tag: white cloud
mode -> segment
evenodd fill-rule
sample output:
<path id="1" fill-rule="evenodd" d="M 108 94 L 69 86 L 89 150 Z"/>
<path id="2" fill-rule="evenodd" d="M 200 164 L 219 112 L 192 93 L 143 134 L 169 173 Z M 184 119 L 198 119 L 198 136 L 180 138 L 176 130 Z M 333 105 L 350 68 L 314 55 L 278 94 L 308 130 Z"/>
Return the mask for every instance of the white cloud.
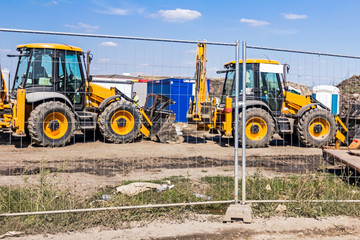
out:
<path id="1" fill-rule="evenodd" d="M 110 7 L 106 7 L 106 9 L 102 10 L 95 10 L 95 12 L 96 12 L 109 15 L 128 15 L 129 13 L 129 11 L 125 9 Z"/>
<path id="2" fill-rule="evenodd" d="M 79 23 L 75 25 L 65 24 L 65 27 L 76 29 L 84 29 L 86 31 L 90 32 L 96 30 L 100 28 L 99 26 L 91 25 L 79 22 Z"/>
<path id="3" fill-rule="evenodd" d="M 255 26 L 253 27 L 260 26 L 268 25 L 271 23 L 264 21 L 260 20 L 250 19 L 242 18 L 240 21 L 240 22 L 248 24 L 251 26 Z"/>
<path id="4" fill-rule="evenodd" d="M 114 42 L 108 41 L 107 42 L 103 42 L 99 45 L 103 46 L 114 47 L 118 46 L 118 44 Z"/>
<path id="5" fill-rule="evenodd" d="M 184 9 L 180 9 L 178 8 L 174 10 L 159 10 L 156 15 L 152 15 L 153 17 L 158 16 L 162 17 L 164 21 L 171 22 L 181 22 L 190 21 L 198 18 L 203 15 L 199 12 L 194 10 Z"/>
<path id="6" fill-rule="evenodd" d="M 282 14 L 285 19 L 291 20 L 306 19 L 309 17 L 306 15 L 301 15 L 289 13 L 284 13 Z"/>
<path id="7" fill-rule="evenodd" d="M 56 5 L 60 4 L 58 2 L 54 0 L 55 1 L 50 1 L 46 3 L 42 4 L 45 6 L 49 6 Z"/>

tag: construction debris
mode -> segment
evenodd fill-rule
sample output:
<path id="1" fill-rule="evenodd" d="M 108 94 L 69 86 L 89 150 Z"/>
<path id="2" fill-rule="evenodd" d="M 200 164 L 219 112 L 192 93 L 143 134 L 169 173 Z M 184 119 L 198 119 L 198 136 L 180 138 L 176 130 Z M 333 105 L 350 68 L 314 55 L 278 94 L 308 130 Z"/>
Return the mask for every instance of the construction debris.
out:
<path id="1" fill-rule="evenodd" d="M 2 235 L 0 235 L 0 239 L 2 239 L 14 237 L 18 237 L 22 235 L 23 233 L 24 235 L 24 232 L 14 231 L 10 231 Z"/>
<path id="2" fill-rule="evenodd" d="M 133 196 L 145 191 L 154 190 L 158 188 L 162 188 L 160 184 L 149 183 L 145 182 L 134 182 L 136 183 L 131 183 L 127 185 L 120 186 L 116 188 L 116 191 L 129 196 Z"/>
<path id="3" fill-rule="evenodd" d="M 346 113 L 350 107 L 350 103 L 359 103 L 360 99 L 360 76 L 358 75 L 353 75 L 353 76 L 340 82 L 337 86 L 340 90 L 340 105 L 341 113 L 342 115 Z"/>
<path id="4" fill-rule="evenodd" d="M 276 209 L 275 211 L 281 213 L 286 211 L 287 209 L 286 205 L 280 204 L 279 204 Z"/>
<path id="5" fill-rule="evenodd" d="M 173 185 L 163 184 L 159 184 L 144 182 L 134 182 L 136 183 L 131 183 L 126 185 L 120 186 L 116 188 L 117 192 L 130 196 L 133 196 L 146 191 L 152 190 L 156 190 L 157 192 L 161 192 L 166 190 L 167 189 L 171 189 L 175 186 Z"/>

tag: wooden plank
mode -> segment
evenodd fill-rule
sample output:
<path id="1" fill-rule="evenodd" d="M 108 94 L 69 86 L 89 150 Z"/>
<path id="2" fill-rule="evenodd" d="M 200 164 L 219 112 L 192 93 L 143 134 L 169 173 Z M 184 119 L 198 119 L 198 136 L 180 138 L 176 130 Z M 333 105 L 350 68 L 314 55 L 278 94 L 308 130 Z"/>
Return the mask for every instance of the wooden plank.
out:
<path id="1" fill-rule="evenodd" d="M 360 172 L 360 156 L 354 155 L 351 154 L 349 150 L 342 150 L 328 149 L 324 149 L 323 152 L 325 154 L 336 159 L 337 160 L 350 167 L 354 169 L 359 172 Z M 357 151 L 352 150 L 352 152 L 360 153 L 360 151 L 356 150 Z"/>

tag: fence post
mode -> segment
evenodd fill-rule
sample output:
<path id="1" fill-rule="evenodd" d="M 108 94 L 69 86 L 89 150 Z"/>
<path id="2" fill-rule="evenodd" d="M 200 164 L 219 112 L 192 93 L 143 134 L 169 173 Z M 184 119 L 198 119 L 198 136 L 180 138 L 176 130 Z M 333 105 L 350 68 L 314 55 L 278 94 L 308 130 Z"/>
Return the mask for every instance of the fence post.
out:
<path id="1" fill-rule="evenodd" d="M 241 204 L 245 206 L 246 198 L 246 79 L 246 43 L 247 42 L 243 41 L 242 48 L 242 59 L 243 63 L 242 66 L 242 80 L 243 78 L 242 85 L 242 90 L 243 88 L 242 95 L 242 199 Z"/>
<path id="2" fill-rule="evenodd" d="M 235 125 L 234 136 L 234 189 L 234 204 L 230 205 L 225 214 L 223 221 L 226 222 L 230 222 L 235 219 L 242 219 L 246 223 L 251 223 L 252 219 L 252 211 L 250 205 L 245 205 L 246 193 L 246 181 L 245 183 L 246 175 L 246 140 L 246 131 L 245 133 L 246 125 L 246 113 L 245 115 L 246 107 L 246 84 L 245 80 L 246 68 L 246 42 L 243 42 L 243 53 L 242 58 L 243 62 L 242 67 L 242 77 L 243 81 L 242 88 L 242 104 L 241 102 L 242 110 L 242 197 L 241 204 L 239 204 L 238 193 L 238 156 L 239 134 L 239 89 L 240 75 L 239 52 L 239 42 L 237 39 L 236 43 L 235 62 L 235 92 L 234 121 Z"/>
<path id="3" fill-rule="evenodd" d="M 235 107 L 234 111 L 235 127 L 234 144 L 234 201 L 237 205 L 239 201 L 238 196 L 239 189 L 238 182 L 238 155 L 239 135 L 239 117 L 238 119 L 239 111 L 239 94 L 235 94 Z M 239 42 L 237 39 L 236 43 L 235 58 L 235 72 L 236 70 L 235 77 L 235 93 L 239 93 Z"/>

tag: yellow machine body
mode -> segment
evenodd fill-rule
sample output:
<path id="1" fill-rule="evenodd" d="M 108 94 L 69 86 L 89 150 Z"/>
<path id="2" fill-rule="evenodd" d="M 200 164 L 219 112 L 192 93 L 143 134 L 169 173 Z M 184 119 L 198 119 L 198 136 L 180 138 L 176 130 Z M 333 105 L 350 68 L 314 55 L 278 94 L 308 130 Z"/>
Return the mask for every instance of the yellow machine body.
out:
<path id="1" fill-rule="evenodd" d="M 3 129 L 8 128 L 10 127 L 12 119 L 11 109 L 11 105 L 7 100 L 7 94 L 8 92 L 5 80 L 4 79 L 0 68 L 0 119 L 4 119 L 2 120 L 0 120 L 0 131 L 1 133 Z"/>
<path id="2" fill-rule="evenodd" d="M 93 107 L 97 108 L 106 98 L 116 95 L 115 90 L 115 88 L 111 88 L 109 89 L 101 86 L 97 84 L 86 82 L 87 89 L 86 94 L 86 106 L 89 107 Z"/>
<path id="3" fill-rule="evenodd" d="M 260 76 L 263 72 L 260 71 L 260 65 L 264 66 L 264 70 L 268 65 L 273 65 L 280 86 L 278 90 L 282 92 L 281 99 L 282 103 L 280 108 L 274 112 L 270 109 L 270 102 L 265 102 L 265 97 L 251 100 L 251 98 L 248 100 L 247 109 L 255 108 L 264 109 L 271 115 L 276 125 L 278 121 L 287 121 L 290 127 L 289 130 L 283 131 L 287 134 L 292 134 L 297 129 L 294 129 L 303 114 L 317 107 L 320 103 L 310 96 L 304 96 L 287 90 L 286 83 L 286 65 L 281 65 L 278 61 L 266 59 L 247 59 L 246 64 L 252 66 L 256 66 L 252 77 L 245 79 L 250 82 L 255 86 L 255 72 L 257 75 L 257 91 L 260 91 L 260 80 Z M 199 130 L 218 130 L 223 136 L 232 136 L 234 132 L 234 124 L 235 120 L 234 111 L 234 92 L 225 92 L 227 78 L 225 80 L 221 103 L 217 105 L 215 100 L 210 101 L 205 98 L 195 97 L 194 101 L 190 107 L 187 115 L 189 123 L 196 123 Z M 201 75 L 199 77 L 199 72 L 205 73 L 207 71 L 198 67 L 202 65 L 205 69 L 205 64 L 198 65 L 206 62 L 206 44 L 198 44 L 197 59 L 197 67 L 195 77 L 195 87 L 200 84 L 201 88 L 198 87 L 199 91 L 194 92 L 200 96 L 208 96 L 206 85 L 205 76 Z M 250 123 L 246 126 L 247 136 L 250 140 L 256 140 L 265 137 L 265 133 L 270 126 L 260 117 L 252 117 Z M 330 123 L 325 119 L 320 121 L 314 121 L 309 123 L 309 132 L 316 137 L 332 133 L 334 129 L 330 129 Z M 335 136 L 338 141 L 345 142 L 345 135 L 348 130 L 345 125 L 338 116 L 334 116 L 336 123 L 340 128 L 336 130 Z M 235 61 L 224 64 L 225 71 L 219 71 L 227 74 L 235 71 Z M 209 111 L 199 111 L 199 106 L 209 109 Z M 250 131 L 251 127 L 256 130 L 256 135 Z M 253 91 L 253 89 L 247 87 L 246 91 Z M 211 117 L 206 116 L 210 111 Z M 284 78 L 281 84 L 279 79 Z M 242 59 L 238 63 L 243 64 Z M 327 107 L 322 106 L 322 110 Z M 208 121 L 203 121 L 205 117 Z M 233 82 L 235 77 L 233 73 Z"/>
<path id="4" fill-rule="evenodd" d="M 156 106 L 144 109 L 135 106 L 132 100 L 116 88 L 107 88 L 91 82 L 92 78 L 89 73 L 89 68 L 91 59 L 90 50 L 86 55 L 86 64 L 85 60 L 85 54 L 80 48 L 63 44 L 35 43 L 17 45 L 18 55 L 10 55 L 10 57 L 19 57 L 18 64 L 23 64 L 21 73 L 16 71 L 13 90 L 9 93 L 2 74 L 0 84 L 0 132 L 7 132 L 19 137 L 27 136 L 24 129 L 28 128 L 30 135 L 36 144 L 43 146 L 63 146 L 68 143 L 76 130 L 86 131 L 100 129 L 106 140 L 117 143 L 134 141 L 141 133 L 145 136 L 153 139 L 158 138 L 162 143 L 166 138 L 159 133 L 164 132 L 164 121 L 167 127 L 171 125 L 175 118 L 173 114 L 164 108 L 175 102 L 164 96 L 156 96 Z M 158 121 L 160 113 L 162 118 Z"/>
<path id="5" fill-rule="evenodd" d="M 208 128 L 210 123 L 210 122 L 214 122 L 211 111 L 212 112 L 214 111 L 214 107 L 211 107 L 212 103 L 210 102 L 209 95 L 209 91 L 207 86 L 206 71 L 206 43 L 198 43 L 197 46 L 196 64 L 194 89 L 195 89 L 194 99 L 191 103 L 187 114 L 187 118 L 189 122 L 196 123 L 198 124 L 198 128 Z"/>

